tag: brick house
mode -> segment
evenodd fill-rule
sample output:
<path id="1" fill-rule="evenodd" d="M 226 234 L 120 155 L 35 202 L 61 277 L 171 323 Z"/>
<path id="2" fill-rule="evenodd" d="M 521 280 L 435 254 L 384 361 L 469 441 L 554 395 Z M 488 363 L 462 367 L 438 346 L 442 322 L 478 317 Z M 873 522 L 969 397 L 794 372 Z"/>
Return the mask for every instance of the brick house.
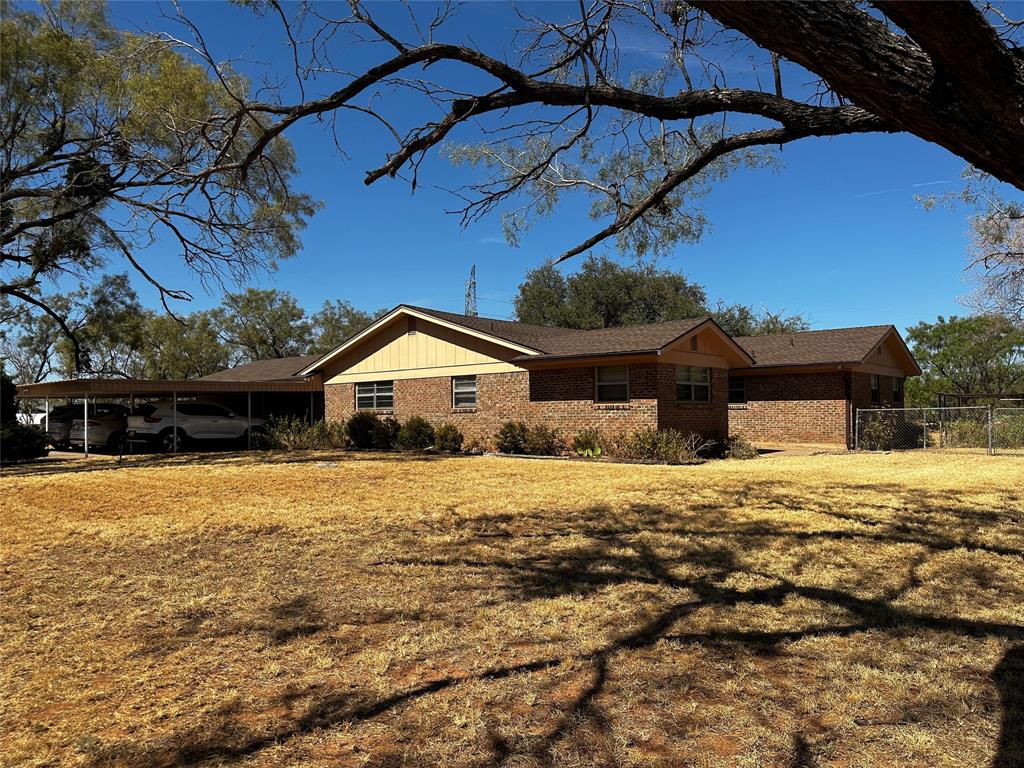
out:
<path id="1" fill-rule="evenodd" d="M 714 438 L 725 438 L 729 429 L 727 402 L 729 369 L 753 366 L 753 358 L 709 317 L 642 326 L 581 331 L 482 318 L 401 305 L 326 355 L 300 370 L 298 375 L 323 377 L 325 417 L 340 421 L 358 410 L 371 410 L 403 420 L 418 414 L 435 423 L 452 422 L 470 439 L 489 444 L 500 425 L 509 419 L 550 426 L 567 438 L 588 427 L 609 433 L 649 428 L 673 428 Z"/>
<path id="2" fill-rule="evenodd" d="M 741 434 L 756 442 L 792 443 L 796 442 L 841 444 L 852 448 L 854 440 L 854 417 L 856 409 L 887 406 L 900 407 L 904 406 L 904 381 L 909 376 L 920 375 L 921 370 L 897 330 L 891 324 L 767 336 L 734 338 L 754 359 L 753 365 L 729 369 L 729 435 Z"/>

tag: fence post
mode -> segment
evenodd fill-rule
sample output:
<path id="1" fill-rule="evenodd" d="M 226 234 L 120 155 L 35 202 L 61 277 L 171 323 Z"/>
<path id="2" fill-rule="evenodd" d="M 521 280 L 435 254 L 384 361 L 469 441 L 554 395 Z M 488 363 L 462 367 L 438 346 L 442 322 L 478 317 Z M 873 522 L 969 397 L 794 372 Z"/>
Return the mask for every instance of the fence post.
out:
<path id="1" fill-rule="evenodd" d="M 855 411 L 855 441 L 854 450 L 857 451 L 859 450 L 859 414 L 861 409 L 857 408 Z"/>
<path id="2" fill-rule="evenodd" d="M 922 445 L 922 449 L 925 450 L 927 449 L 928 436 L 927 419 L 927 408 L 922 408 L 922 424 L 923 430 Z"/>
<path id="3" fill-rule="evenodd" d="M 994 455 L 993 432 L 993 407 L 991 404 L 988 409 L 988 451 L 989 455 Z"/>

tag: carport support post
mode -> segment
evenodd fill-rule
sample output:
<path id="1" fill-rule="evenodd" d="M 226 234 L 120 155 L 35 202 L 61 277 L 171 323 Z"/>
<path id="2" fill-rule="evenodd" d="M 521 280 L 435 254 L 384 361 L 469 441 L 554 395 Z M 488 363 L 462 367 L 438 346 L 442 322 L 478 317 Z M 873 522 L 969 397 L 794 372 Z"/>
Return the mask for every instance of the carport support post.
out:
<path id="1" fill-rule="evenodd" d="M 84 399 L 84 454 L 87 458 L 89 454 L 88 431 L 89 416 L 88 409 L 88 399 L 87 395 Z"/>
<path id="2" fill-rule="evenodd" d="M 44 426 L 44 430 L 48 435 L 49 427 L 49 401 L 48 396 L 44 400 L 45 405 Z"/>
<path id="3" fill-rule="evenodd" d="M 177 447 L 178 438 L 177 434 L 177 413 L 176 409 L 177 401 L 177 395 L 175 390 L 172 394 L 172 453 L 177 453 Z"/>
<path id="4" fill-rule="evenodd" d="M 247 428 L 246 432 L 247 438 L 247 450 L 251 450 L 252 446 L 252 393 L 251 390 L 247 392 Z"/>

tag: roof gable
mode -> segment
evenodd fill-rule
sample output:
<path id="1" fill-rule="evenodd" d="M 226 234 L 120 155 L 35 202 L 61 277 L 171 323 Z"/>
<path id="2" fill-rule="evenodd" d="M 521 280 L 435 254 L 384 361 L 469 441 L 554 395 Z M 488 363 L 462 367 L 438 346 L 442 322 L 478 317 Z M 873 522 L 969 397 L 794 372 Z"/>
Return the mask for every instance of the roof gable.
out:
<path id="1" fill-rule="evenodd" d="M 735 341 L 748 351 L 754 360 L 754 368 L 821 365 L 855 365 L 865 363 L 869 355 L 888 339 L 893 339 L 902 351 L 906 369 L 918 374 L 920 370 L 897 330 L 891 324 L 760 336 L 735 337 Z"/>
<path id="2" fill-rule="evenodd" d="M 537 354 L 538 350 L 524 342 L 533 340 L 536 335 L 528 330 L 515 339 L 516 331 L 507 326 L 521 326 L 526 329 L 540 329 L 545 327 L 524 325 L 507 321 L 497 321 L 423 309 L 406 305 L 399 305 L 364 329 L 328 353 L 316 359 L 299 373 L 303 375 L 308 375 L 321 369 L 368 338 L 374 335 L 404 316 L 420 319 L 481 338 L 526 355 Z M 464 320 L 481 321 L 478 323 L 469 323 Z M 493 328 L 486 323 L 495 323 Z"/>
<path id="3" fill-rule="evenodd" d="M 732 351 L 740 364 L 750 364 L 749 356 L 745 350 L 734 342 L 710 317 L 666 321 L 653 324 L 574 331 L 544 340 L 545 347 L 540 355 L 518 359 L 524 362 L 557 359 L 565 359 L 622 355 L 659 354 L 680 340 L 706 329 L 722 339 Z"/>

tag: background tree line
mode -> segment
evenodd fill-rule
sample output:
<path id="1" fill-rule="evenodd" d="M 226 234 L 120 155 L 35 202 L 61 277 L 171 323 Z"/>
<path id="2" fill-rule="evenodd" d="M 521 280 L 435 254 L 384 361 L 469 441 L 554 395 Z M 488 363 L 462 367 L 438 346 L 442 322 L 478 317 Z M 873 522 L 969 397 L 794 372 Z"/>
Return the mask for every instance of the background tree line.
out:
<path id="1" fill-rule="evenodd" d="M 0 351 L 8 371 L 20 384 L 80 375 L 103 377 L 190 379 L 256 360 L 325 353 L 379 317 L 385 310 L 364 311 L 343 300 L 328 301 L 316 312 L 307 312 L 289 291 L 251 288 L 226 294 L 218 307 L 177 317 L 142 307 L 126 273 L 107 277 L 100 284 L 47 298 L 51 305 L 58 306 L 77 337 L 76 349 L 53 316 L 31 307 L 0 304 L 0 311 L 7 319 L 0 334 Z M 577 272 L 566 275 L 549 263 L 527 273 L 515 299 L 515 317 L 522 322 L 585 329 L 650 323 L 711 315 L 731 334 L 740 336 L 806 330 L 810 325 L 799 315 L 790 316 L 739 304 L 709 306 L 705 289 L 682 274 L 641 262 L 624 265 L 605 257 L 588 257 Z"/>
<path id="2" fill-rule="evenodd" d="M 345 300 L 328 301 L 317 311 L 309 314 L 288 291 L 252 288 L 227 293 L 218 307 L 179 316 L 158 313 L 141 305 L 126 275 L 115 275 L 92 288 L 81 288 L 58 299 L 79 339 L 77 351 L 52 316 L 29 308 L 7 309 L 8 321 L 0 335 L 0 356 L 9 375 L 21 383 L 83 375 L 114 378 L 155 378 L 190 379 L 256 360 L 326 352 L 369 323 L 381 313 L 359 310 Z"/>

